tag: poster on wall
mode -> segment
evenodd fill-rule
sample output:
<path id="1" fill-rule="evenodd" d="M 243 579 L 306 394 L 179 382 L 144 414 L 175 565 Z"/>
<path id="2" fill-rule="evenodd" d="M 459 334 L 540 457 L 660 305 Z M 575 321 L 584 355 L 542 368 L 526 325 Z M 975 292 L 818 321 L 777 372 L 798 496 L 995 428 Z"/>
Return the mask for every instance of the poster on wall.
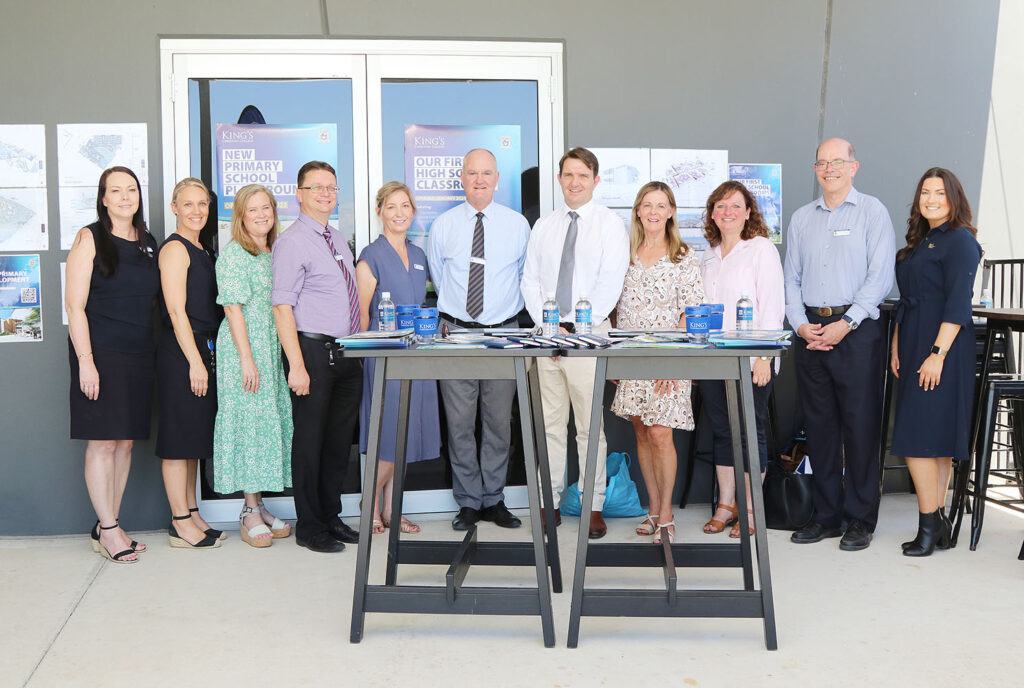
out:
<path id="1" fill-rule="evenodd" d="M 215 192 L 218 196 L 217 214 L 222 235 L 229 230 L 234 198 L 238 190 L 249 184 L 261 184 L 273 193 L 278 204 L 278 213 L 282 226 L 286 227 L 299 216 L 298 202 L 295 197 L 298 170 L 309 160 L 325 161 L 337 170 L 338 162 L 337 123 L 316 123 L 311 124 L 277 125 L 249 124 L 216 124 L 217 176 Z M 337 209 L 331 217 L 332 224 L 337 224 Z"/>
<path id="2" fill-rule="evenodd" d="M 414 225 L 408 230 L 409 240 L 420 247 L 425 247 L 430 225 L 437 216 L 466 200 L 460 177 L 463 156 L 472 149 L 483 148 L 492 152 L 496 158 L 499 178 L 493 201 L 522 212 L 521 185 L 521 134 L 519 125 L 417 125 L 405 126 L 405 182 L 412 190 L 417 209 Z"/>
<path id="3" fill-rule="evenodd" d="M 594 191 L 594 200 L 600 204 L 610 207 L 632 207 L 639 189 L 651 179 L 650 148 L 590 148 L 598 159 L 600 181 Z"/>
<path id="4" fill-rule="evenodd" d="M 96 197 L 98 181 L 102 172 L 112 166 L 123 166 L 132 170 L 139 180 L 144 212 L 148 222 L 149 208 L 149 173 L 147 127 L 146 123 L 83 123 L 83 124 L 57 124 L 57 141 L 61 250 L 69 250 L 79 229 L 96 220 Z"/>
<path id="5" fill-rule="evenodd" d="M 41 313 L 40 266 L 40 254 L 22 254 L 20 255 L 0 255 L 0 344 L 18 342 L 43 341 Z"/>
<path id="6" fill-rule="evenodd" d="M 48 249 L 45 141 L 45 127 L 41 125 L 0 125 L 0 251 L 31 251 Z"/>
<path id="7" fill-rule="evenodd" d="M 705 208 L 685 208 L 679 207 L 677 211 L 677 224 L 681 238 L 685 243 L 697 252 L 699 257 L 701 253 L 709 248 L 708 242 L 704 235 L 704 220 Z"/>
<path id="8" fill-rule="evenodd" d="M 662 149 L 651 149 L 651 178 L 665 182 L 672 188 L 678 208 L 702 208 L 713 190 L 720 184 L 729 179 L 728 158 L 728 150 Z"/>
<path id="9" fill-rule="evenodd" d="M 738 164 L 730 164 L 730 178 L 740 182 L 755 196 L 760 210 L 769 229 L 769 237 L 775 244 L 781 244 L 782 240 L 781 226 L 782 208 L 781 185 L 781 164 Z"/>

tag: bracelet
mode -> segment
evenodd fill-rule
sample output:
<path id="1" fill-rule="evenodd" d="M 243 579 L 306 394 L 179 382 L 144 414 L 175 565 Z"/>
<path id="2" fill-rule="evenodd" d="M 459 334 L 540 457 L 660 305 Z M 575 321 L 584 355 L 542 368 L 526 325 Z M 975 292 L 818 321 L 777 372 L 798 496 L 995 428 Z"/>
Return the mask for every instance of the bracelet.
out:
<path id="1" fill-rule="evenodd" d="M 93 355 L 92 352 L 88 352 L 88 353 L 79 354 L 78 357 L 80 359 L 88 356 L 92 356 Z"/>

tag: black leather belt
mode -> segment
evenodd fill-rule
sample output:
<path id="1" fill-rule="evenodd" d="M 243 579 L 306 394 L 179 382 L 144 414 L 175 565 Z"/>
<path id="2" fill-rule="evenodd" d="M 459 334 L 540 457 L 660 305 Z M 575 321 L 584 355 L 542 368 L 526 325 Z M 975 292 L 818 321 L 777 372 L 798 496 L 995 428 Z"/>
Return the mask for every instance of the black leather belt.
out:
<path id="1" fill-rule="evenodd" d="M 853 305 L 842 305 L 844 306 L 818 307 L 805 306 L 806 313 L 809 315 L 815 315 L 821 317 L 841 316 L 849 310 Z"/>
<path id="2" fill-rule="evenodd" d="M 303 337 L 314 340 L 330 343 L 335 343 L 337 338 L 333 336 L 318 333 L 302 331 L 298 331 L 298 334 Z"/>
<path id="3" fill-rule="evenodd" d="M 515 322 L 515 316 L 503 322 L 495 324 L 485 324 L 472 321 L 465 321 L 454 317 L 444 312 L 439 312 L 439 316 L 460 327 L 470 329 L 497 328 L 509 326 L 509 323 Z"/>

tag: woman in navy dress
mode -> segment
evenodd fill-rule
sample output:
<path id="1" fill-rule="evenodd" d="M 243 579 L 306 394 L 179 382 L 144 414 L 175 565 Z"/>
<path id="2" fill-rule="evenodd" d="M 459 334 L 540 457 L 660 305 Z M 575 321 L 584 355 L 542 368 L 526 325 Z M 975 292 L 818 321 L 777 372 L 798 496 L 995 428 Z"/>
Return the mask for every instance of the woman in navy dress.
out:
<path id="1" fill-rule="evenodd" d="M 217 331 L 224 312 L 216 303 L 217 289 L 213 257 L 199 240 L 201 230 L 206 226 L 211 196 L 204 183 L 194 177 L 179 181 L 172 193 L 171 208 L 177 219 L 176 229 L 162 245 L 159 256 L 164 306 L 164 330 L 157 349 L 158 429 L 155 454 L 162 459 L 162 470 L 172 521 L 168 531 L 171 547 L 210 549 L 220 546 L 224 532 L 211 528 L 200 515 L 196 502 L 196 483 L 199 459 L 212 459 L 217 399 L 214 352 Z"/>
<path id="2" fill-rule="evenodd" d="M 905 457 L 918 496 L 919 529 L 915 539 L 902 545 L 905 556 L 928 556 L 935 550 L 950 547 L 951 526 L 943 510 L 953 460 L 968 460 L 972 400 L 974 395 L 976 358 L 972 310 L 973 283 L 982 253 L 972 222 L 972 211 L 958 178 L 944 168 L 930 168 L 919 181 L 911 209 L 905 247 L 897 253 L 896 274 L 901 299 L 895 313 L 897 328 L 892 341 L 891 369 L 899 380 L 892 453 Z"/>
<path id="3" fill-rule="evenodd" d="M 140 183 L 132 170 L 119 166 L 104 170 L 99 180 L 97 199 L 98 220 L 78 232 L 67 259 L 65 299 L 69 325 L 69 352 L 71 372 L 70 401 L 71 439 L 87 440 L 84 471 L 87 489 L 98 520 L 91 533 L 94 551 L 117 563 L 135 563 L 146 546 L 131 539 L 119 526 L 118 516 L 129 473 L 133 441 L 149 439 L 154 357 L 152 311 L 159 288 L 159 276 L 155 256 L 156 242 L 146 229 Z"/>
<path id="4" fill-rule="evenodd" d="M 398 182 L 388 182 L 378 192 L 376 199 L 376 213 L 382 223 L 383 233 L 361 252 L 356 268 L 356 275 L 360 306 L 360 330 L 378 330 L 377 308 L 383 292 L 390 292 L 391 300 L 397 305 L 421 304 L 426 294 L 427 262 L 423 250 L 407 241 L 406 234 L 417 210 L 408 187 Z M 406 454 L 406 462 L 412 462 L 435 458 L 441 454 L 436 381 L 419 379 L 411 384 Z M 399 383 L 391 380 L 387 385 L 380 440 L 380 459 L 374 503 L 373 533 L 382 533 L 389 525 L 396 448 Z M 365 359 L 363 393 L 360 417 L 360 452 L 366 453 L 374 364 L 374 359 Z M 400 531 L 407 533 L 419 532 L 419 526 L 402 516 Z"/>

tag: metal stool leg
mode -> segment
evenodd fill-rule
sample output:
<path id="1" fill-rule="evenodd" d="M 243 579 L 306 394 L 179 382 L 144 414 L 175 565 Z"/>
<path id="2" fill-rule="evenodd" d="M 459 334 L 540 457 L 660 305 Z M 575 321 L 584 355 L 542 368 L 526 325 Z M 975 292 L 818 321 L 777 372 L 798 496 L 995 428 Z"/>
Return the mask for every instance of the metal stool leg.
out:
<path id="1" fill-rule="evenodd" d="M 981 420 L 981 437 L 984 444 L 976 459 L 974 501 L 974 511 L 972 515 L 970 550 L 975 550 L 979 540 L 983 523 L 986 495 L 991 457 L 998 412 L 998 399 L 994 385 L 990 384 L 986 393 L 984 411 L 984 415 Z"/>

